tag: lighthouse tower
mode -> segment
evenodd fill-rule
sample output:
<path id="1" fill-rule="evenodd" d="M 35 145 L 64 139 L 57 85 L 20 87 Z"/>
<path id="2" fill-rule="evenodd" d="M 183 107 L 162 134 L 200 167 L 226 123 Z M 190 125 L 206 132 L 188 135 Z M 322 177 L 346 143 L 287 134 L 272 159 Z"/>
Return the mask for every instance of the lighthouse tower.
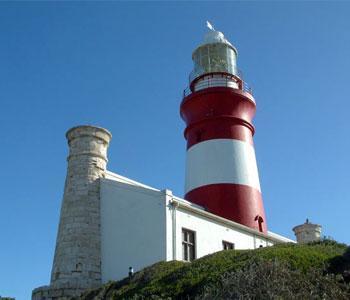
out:
<path id="1" fill-rule="evenodd" d="M 186 177 L 185 182 L 185 199 L 204 207 L 207 211 L 265 233 L 267 233 L 267 228 L 261 192 L 253 142 L 254 128 L 252 122 L 256 109 L 255 101 L 251 91 L 243 80 L 237 68 L 237 50 L 224 36 L 221 32 L 215 30 L 208 22 L 209 30 L 205 36 L 204 43 L 195 49 L 192 56 L 194 63 L 194 68 L 189 77 L 189 86 L 184 92 L 184 96 L 180 109 L 181 116 L 186 124 L 184 135 L 187 141 Z"/>

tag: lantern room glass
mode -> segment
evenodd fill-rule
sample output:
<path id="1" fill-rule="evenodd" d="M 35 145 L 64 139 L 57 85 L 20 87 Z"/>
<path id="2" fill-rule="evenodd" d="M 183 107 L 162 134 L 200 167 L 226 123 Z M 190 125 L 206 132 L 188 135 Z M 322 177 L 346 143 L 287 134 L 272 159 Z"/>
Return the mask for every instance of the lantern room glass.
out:
<path id="1" fill-rule="evenodd" d="M 229 74 L 238 75 L 237 64 L 237 55 L 234 49 L 227 44 L 221 43 L 214 43 L 210 44 L 206 44 L 199 47 L 195 50 L 193 54 L 194 68 L 190 76 L 190 81 L 204 74 L 216 72 L 229 73 Z"/>

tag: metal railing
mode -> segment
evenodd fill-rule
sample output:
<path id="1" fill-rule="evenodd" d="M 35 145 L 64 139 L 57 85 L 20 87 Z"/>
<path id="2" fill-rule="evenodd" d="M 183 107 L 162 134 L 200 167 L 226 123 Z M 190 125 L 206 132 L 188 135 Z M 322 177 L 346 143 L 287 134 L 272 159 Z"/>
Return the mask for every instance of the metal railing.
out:
<path id="1" fill-rule="evenodd" d="M 222 77 L 209 77 L 205 78 L 206 76 L 200 79 L 199 79 L 193 83 L 183 91 L 183 97 L 185 97 L 189 95 L 194 92 L 208 88 L 217 87 L 228 87 L 233 89 L 237 89 L 241 90 L 250 94 L 252 94 L 252 88 L 245 82 L 237 77 L 231 76 L 222 75 Z"/>
<path id="2" fill-rule="evenodd" d="M 250 94 L 253 95 L 253 91 L 251 86 L 247 83 L 244 81 L 242 81 L 243 87 L 242 85 L 242 89 L 245 93 L 246 92 Z"/>
<path id="3" fill-rule="evenodd" d="M 212 68 L 212 70 L 192 70 L 189 75 L 189 81 L 190 83 L 197 79 L 198 78 L 202 77 L 207 74 L 218 73 L 220 73 L 225 74 L 223 73 L 235 75 L 242 79 L 243 81 L 243 73 L 240 69 L 236 68 L 234 69 L 229 68 L 225 67 L 227 68 Z"/>

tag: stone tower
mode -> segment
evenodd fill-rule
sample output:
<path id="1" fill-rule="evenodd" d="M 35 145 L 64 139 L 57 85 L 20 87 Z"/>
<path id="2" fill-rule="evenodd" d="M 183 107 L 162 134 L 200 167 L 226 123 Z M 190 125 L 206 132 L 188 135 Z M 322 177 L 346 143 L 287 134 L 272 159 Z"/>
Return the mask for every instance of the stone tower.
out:
<path id="1" fill-rule="evenodd" d="M 68 166 L 58 232 L 53 265 L 52 269 L 50 286 L 40 288 L 33 290 L 33 299 L 65 299 L 79 294 L 86 289 L 98 287 L 101 283 L 100 224 L 100 191 L 99 178 L 104 177 L 107 163 L 107 150 L 111 137 L 110 132 L 102 128 L 91 126 L 80 126 L 70 129 L 66 134 L 69 147 Z"/>
<path id="2" fill-rule="evenodd" d="M 321 225 L 315 224 L 310 223 L 308 219 L 307 218 L 304 224 L 294 227 L 293 230 L 296 236 L 298 244 L 299 243 L 306 243 L 315 241 L 320 240 L 321 234 Z"/>

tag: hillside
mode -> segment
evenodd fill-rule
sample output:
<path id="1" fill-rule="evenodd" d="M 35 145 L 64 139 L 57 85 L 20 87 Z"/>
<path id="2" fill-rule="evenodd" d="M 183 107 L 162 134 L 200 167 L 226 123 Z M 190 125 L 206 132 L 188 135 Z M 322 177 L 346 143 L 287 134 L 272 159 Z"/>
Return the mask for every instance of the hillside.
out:
<path id="1" fill-rule="evenodd" d="M 98 289 L 86 293 L 78 299 L 84 300 L 111 299 L 292 299 L 350 299 L 350 290 L 349 277 L 346 277 L 350 270 L 350 249 L 345 245 L 330 241 L 324 241 L 306 245 L 286 244 L 252 250 L 228 250 L 209 255 L 190 263 L 174 261 L 168 262 L 159 262 L 136 273 L 131 280 L 127 278 L 117 282 L 111 282 Z"/>

